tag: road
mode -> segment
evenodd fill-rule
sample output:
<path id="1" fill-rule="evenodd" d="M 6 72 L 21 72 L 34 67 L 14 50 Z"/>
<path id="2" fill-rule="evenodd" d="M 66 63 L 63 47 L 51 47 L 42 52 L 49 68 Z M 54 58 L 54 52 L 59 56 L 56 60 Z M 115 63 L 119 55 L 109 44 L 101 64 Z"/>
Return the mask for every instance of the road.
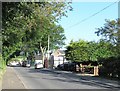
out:
<path id="1" fill-rule="evenodd" d="M 14 67 L 14 69 L 17 75 L 24 85 L 26 89 L 99 89 L 114 88 L 110 85 L 101 84 L 100 81 L 94 81 L 88 78 L 86 80 L 84 77 L 84 79 L 80 77 L 81 78 L 76 78 L 66 74 L 52 72 L 48 70 L 44 69 L 38 69 L 30 68 L 18 67 Z"/>

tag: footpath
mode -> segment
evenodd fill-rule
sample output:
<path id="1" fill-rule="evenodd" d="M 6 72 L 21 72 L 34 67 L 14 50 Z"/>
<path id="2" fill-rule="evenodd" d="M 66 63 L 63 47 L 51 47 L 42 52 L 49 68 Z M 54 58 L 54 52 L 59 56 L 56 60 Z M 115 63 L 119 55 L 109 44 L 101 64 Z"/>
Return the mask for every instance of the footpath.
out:
<path id="1" fill-rule="evenodd" d="M 17 75 L 12 67 L 7 67 L 5 74 L 3 75 L 2 88 L 3 89 L 25 89 L 24 85 L 23 84 Z"/>

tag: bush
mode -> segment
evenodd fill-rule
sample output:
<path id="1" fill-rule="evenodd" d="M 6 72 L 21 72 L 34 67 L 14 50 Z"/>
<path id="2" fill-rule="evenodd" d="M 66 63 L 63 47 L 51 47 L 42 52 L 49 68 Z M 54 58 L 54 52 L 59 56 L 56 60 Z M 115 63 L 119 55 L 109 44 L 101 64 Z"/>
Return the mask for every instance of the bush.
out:
<path id="1" fill-rule="evenodd" d="M 0 69 L 3 70 L 4 70 L 6 66 L 5 63 L 5 62 L 2 57 L 2 54 L 0 54 Z"/>
<path id="2" fill-rule="evenodd" d="M 98 68 L 101 69 L 99 71 L 99 75 L 102 76 L 111 77 L 116 78 L 120 78 L 120 57 L 116 58 L 117 57 L 109 57 L 111 58 L 103 59 L 102 58 L 102 62 L 100 63 L 102 63 L 102 67 Z"/>

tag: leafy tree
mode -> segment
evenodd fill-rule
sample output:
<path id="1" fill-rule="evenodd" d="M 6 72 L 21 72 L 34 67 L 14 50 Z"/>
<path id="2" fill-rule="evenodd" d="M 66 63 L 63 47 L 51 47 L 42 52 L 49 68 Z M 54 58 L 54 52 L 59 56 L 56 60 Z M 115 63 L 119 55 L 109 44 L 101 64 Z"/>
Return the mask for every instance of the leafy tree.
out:
<path id="1" fill-rule="evenodd" d="M 95 41 L 91 41 L 89 42 L 88 43 L 88 50 L 87 48 L 88 52 L 88 60 L 93 61 L 97 61 L 97 57 L 98 53 L 97 48 L 98 50 L 98 43 L 94 42 Z"/>
<path id="2" fill-rule="evenodd" d="M 71 42 L 69 46 L 67 47 L 66 54 L 67 59 L 71 60 L 72 61 L 88 61 L 88 54 L 87 56 L 88 50 L 87 51 L 88 47 L 87 42 L 83 40 L 80 40 L 76 42 Z"/>
<path id="3" fill-rule="evenodd" d="M 3 28 L 2 26 L 3 30 L 2 32 L 3 42 L 3 55 L 6 60 L 12 53 L 13 53 L 22 46 L 22 38 L 24 35 L 24 30 L 28 28 L 26 26 L 27 24 L 26 19 L 27 15 L 24 15 L 23 10 L 21 7 L 27 8 L 25 7 L 27 6 L 23 6 L 21 3 L 9 2 L 3 2 L 5 3 L 1 3 L 3 4 L 2 11 L 2 22 L 3 22 L 2 24 Z M 27 10 L 26 11 L 27 13 Z"/>
<path id="4" fill-rule="evenodd" d="M 101 39 L 98 44 L 97 49 L 97 53 L 98 51 L 97 55 L 97 59 L 103 58 L 107 58 L 115 56 L 114 55 L 113 50 L 114 46 L 112 44 Z"/>
<path id="5" fill-rule="evenodd" d="M 71 9 L 70 3 L 62 2 L 23 2 L 5 2 L 3 3 L 2 12 L 3 29 L 2 33 L 3 37 L 3 55 L 6 59 L 17 50 L 23 50 L 26 52 L 32 52 L 35 48 L 38 42 L 41 50 L 41 52 L 47 48 L 47 41 L 48 35 L 51 37 L 52 47 L 54 43 L 54 45 L 58 45 L 58 46 L 63 44 L 63 40 L 65 39 L 64 32 L 63 28 L 57 24 L 59 20 L 62 16 L 66 16 L 67 11 L 70 9 Z M 57 41 L 54 40 L 57 39 Z"/>
<path id="6" fill-rule="evenodd" d="M 100 48 L 101 54 L 101 58 L 98 60 L 101 61 L 102 66 L 100 70 L 100 75 L 103 75 L 111 77 L 116 77 L 120 78 L 120 73 L 119 75 L 120 66 L 119 68 L 120 63 L 119 58 L 120 60 L 120 20 L 119 18 L 116 20 L 106 20 L 106 22 L 103 27 L 97 29 L 99 30 L 95 33 L 99 36 L 102 36 L 103 37 L 102 42 L 101 40 L 99 46 L 103 46 L 103 48 Z"/>
<path id="7" fill-rule="evenodd" d="M 66 58 L 69 60 L 82 62 L 85 61 L 97 61 L 101 58 L 107 58 L 115 55 L 114 54 L 112 51 L 113 46 L 111 45 L 112 44 L 103 40 L 100 40 L 98 43 L 93 41 L 88 42 L 83 40 L 80 40 L 76 42 L 72 42 L 68 45 L 70 46 L 67 46 L 66 54 Z"/>
<path id="8" fill-rule="evenodd" d="M 103 36 L 104 40 L 108 41 L 114 45 L 116 47 L 114 51 L 117 52 L 118 55 L 120 52 L 120 19 L 119 18 L 116 20 L 106 20 L 106 22 L 103 27 L 97 29 L 99 30 L 95 32 L 99 37 L 100 35 Z"/>

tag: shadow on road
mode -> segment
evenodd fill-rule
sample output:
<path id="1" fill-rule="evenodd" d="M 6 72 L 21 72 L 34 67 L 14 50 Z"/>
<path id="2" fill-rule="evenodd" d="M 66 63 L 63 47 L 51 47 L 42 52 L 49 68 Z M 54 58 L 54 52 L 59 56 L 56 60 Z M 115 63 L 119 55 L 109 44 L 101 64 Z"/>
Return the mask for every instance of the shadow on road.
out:
<path id="1" fill-rule="evenodd" d="M 41 79 L 51 80 L 52 81 L 56 81 L 65 82 L 72 83 L 81 84 L 79 83 L 86 85 L 97 87 L 100 87 L 108 89 L 116 89 L 116 90 L 117 91 L 118 88 L 119 90 L 120 89 L 120 85 L 119 82 L 117 83 L 113 81 L 114 82 L 112 82 L 108 80 L 97 77 L 83 76 L 79 76 L 73 73 L 68 73 L 70 72 L 66 73 L 63 73 L 59 71 L 59 72 L 54 70 L 53 72 L 53 70 L 43 69 L 35 69 L 31 68 L 27 70 L 29 71 L 27 72 L 37 74 L 42 73 L 43 74 L 50 75 L 53 77 L 51 78 L 44 77 Z M 112 84 L 114 83 L 117 85 Z"/>

